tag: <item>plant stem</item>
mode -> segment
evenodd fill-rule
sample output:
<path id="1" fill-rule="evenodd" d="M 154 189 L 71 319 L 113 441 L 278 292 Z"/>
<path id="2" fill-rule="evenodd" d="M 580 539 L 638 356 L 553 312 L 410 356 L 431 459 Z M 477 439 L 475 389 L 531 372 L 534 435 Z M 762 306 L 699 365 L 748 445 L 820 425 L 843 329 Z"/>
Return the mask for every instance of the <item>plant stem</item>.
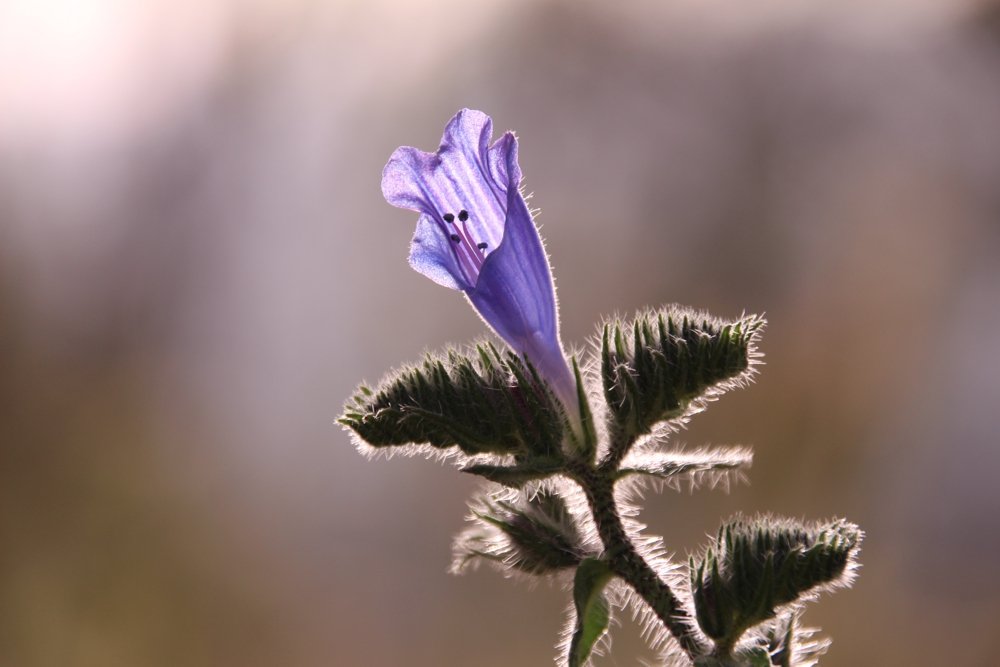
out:
<path id="1" fill-rule="evenodd" d="M 629 537 L 621 520 L 613 493 L 614 479 L 610 471 L 587 464 L 582 464 L 572 471 L 574 478 L 585 492 L 599 535 L 605 549 L 604 557 L 614 573 L 628 583 L 649 606 L 692 660 L 706 654 L 708 650 L 694 630 L 692 619 L 671 589 L 655 572 L 636 550 Z"/>
<path id="2" fill-rule="evenodd" d="M 725 642 L 717 641 L 715 647 L 712 652 L 712 656 L 716 658 L 724 664 L 728 661 L 732 661 L 732 653 L 737 637 Z"/>
<path id="3" fill-rule="evenodd" d="M 604 458 L 599 465 L 598 472 L 610 474 L 618 470 L 634 439 L 612 437 L 612 443 Z"/>

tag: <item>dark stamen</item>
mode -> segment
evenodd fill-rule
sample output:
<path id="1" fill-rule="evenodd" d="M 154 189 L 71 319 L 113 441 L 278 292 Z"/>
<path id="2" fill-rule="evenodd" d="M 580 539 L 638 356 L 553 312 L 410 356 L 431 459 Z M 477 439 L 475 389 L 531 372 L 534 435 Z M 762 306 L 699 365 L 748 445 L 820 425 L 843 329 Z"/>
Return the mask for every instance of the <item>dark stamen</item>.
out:
<path id="1" fill-rule="evenodd" d="M 469 215 L 467 211 L 463 209 L 459 212 L 458 217 L 460 221 L 464 222 L 468 219 Z"/>
<path id="2" fill-rule="evenodd" d="M 481 242 L 477 244 L 477 248 L 481 250 L 485 250 L 488 246 L 489 245 L 485 242 Z"/>
<path id="3" fill-rule="evenodd" d="M 457 243 L 461 241 L 461 240 L 460 236 L 456 234 L 452 234 L 450 237 L 452 241 Z"/>
<path id="4" fill-rule="evenodd" d="M 450 223 L 454 223 L 454 215 L 450 213 L 443 214 L 443 218 L 446 222 Z"/>

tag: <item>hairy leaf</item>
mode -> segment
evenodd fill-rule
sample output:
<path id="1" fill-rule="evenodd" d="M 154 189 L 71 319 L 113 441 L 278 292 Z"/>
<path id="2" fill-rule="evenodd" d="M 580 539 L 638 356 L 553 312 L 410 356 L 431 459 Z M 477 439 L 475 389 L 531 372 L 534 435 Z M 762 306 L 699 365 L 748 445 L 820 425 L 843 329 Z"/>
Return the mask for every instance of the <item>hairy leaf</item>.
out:
<path id="1" fill-rule="evenodd" d="M 428 355 L 422 364 L 405 368 L 391 375 L 375 389 L 362 385 L 347 406 L 339 422 L 354 431 L 359 438 L 376 448 L 425 443 L 436 448 L 458 447 L 467 454 L 498 453 L 522 456 L 555 456 L 560 450 L 565 426 L 565 416 L 560 403 L 532 366 L 516 354 L 499 352 L 491 343 L 477 346 L 475 357 L 453 350 L 441 355 Z"/>
<path id="2" fill-rule="evenodd" d="M 753 359 L 756 355 L 756 342 L 765 322 L 759 316 L 746 316 L 734 322 L 727 322 L 676 307 L 661 311 L 641 313 L 631 322 L 612 321 L 604 325 L 601 342 L 601 366 L 604 394 L 609 410 L 609 428 L 613 443 L 631 444 L 637 437 L 650 432 L 658 423 L 683 417 L 694 400 L 737 384 L 749 377 Z"/>
<path id="3" fill-rule="evenodd" d="M 753 457 L 750 449 L 739 447 L 719 447 L 690 451 L 674 451 L 652 452 L 629 455 L 623 462 L 617 473 L 619 478 L 631 475 L 636 475 L 659 480 L 676 487 L 682 480 L 695 486 L 706 480 L 711 485 L 721 480 L 725 483 L 734 475 L 738 478 L 749 469 Z"/>
<path id="4" fill-rule="evenodd" d="M 455 543 L 452 569 L 458 573 L 477 560 L 489 561 L 503 568 L 509 568 L 533 575 L 543 575 L 576 566 L 587 554 L 580 530 L 568 509 L 565 500 L 556 492 L 544 489 L 532 495 L 493 494 L 473 501 L 471 520 L 474 526 L 459 536 Z"/>
<path id="5" fill-rule="evenodd" d="M 699 563 L 691 562 L 691 583 L 698 623 L 706 634 L 723 647 L 732 647 L 746 629 L 774 617 L 780 607 L 794 602 L 819 590 L 849 583 L 863 534 L 855 525 L 839 520 L 824 524 L 806 524 L 767 517 L 752 519 L 738 517 L 722 525 L 715 540 L 706 550 Z"/>
<path id="6" fill-rule="evenodd" d="M 513 488 L 519 488 L 532 481 L 537 481 L 549 477 L 562 471 L 565 465 L 562 459 L 557 457 L 527 459 L 514 465 L 473 464 L 462 467 L 460 471 L 480 476 L 499 484 Z"/>

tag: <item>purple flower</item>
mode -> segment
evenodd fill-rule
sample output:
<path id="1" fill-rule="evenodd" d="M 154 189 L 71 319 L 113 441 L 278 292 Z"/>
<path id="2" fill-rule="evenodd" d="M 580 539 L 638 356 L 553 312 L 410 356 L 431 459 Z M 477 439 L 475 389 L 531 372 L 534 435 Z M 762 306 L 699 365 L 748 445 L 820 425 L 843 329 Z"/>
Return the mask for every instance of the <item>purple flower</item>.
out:
<path id="1" fill-rule="evenodd" d="M 382 192 L 390 205 L 420 212 L 408 259 L 413 268 L 442 286 L 463 291 L 480 316 L 509 346 L 532 362 L 575 418 L 578 411 L 575 379 L 567 364 L 559 338 L 555 294 L 547 258 L 533 220 L 519 189 L 522 175 L 517 160 L 517 139 L 510 131 L 491 144 L 492 120 L 480 111 L 463 109 L 447 124 L 440 147 L 435 154 L 404 146 L 394 151 L 383 171 Z"/>

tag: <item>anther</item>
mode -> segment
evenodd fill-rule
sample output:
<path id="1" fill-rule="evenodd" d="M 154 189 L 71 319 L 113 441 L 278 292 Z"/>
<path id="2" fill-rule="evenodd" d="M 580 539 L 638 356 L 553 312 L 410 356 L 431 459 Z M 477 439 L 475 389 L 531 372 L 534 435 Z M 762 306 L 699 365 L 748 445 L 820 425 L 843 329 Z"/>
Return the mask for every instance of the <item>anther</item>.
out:
<path id="1" fill-rule="evenodd" d="M 481 242 L 477 244 L 477 248 L 481 250 L 485 250 L 488 246 L 489 245 L 485 242 Z"/>
<path id="2" fill-rule="evenodd" d="M 459 243 L 461 240 L 460 236 L 456 234 L 454 234 L 450 235 L 450 237 L 453 242 Z"/>
<path id="3" fill-rule="evenodd" d="M 450 223 L 454 223 L 454 215 L 450 213 L 443 214 L 443 218 L 446 222 Z"/>
<path id="4" fill-rule="evenodd" d="M 467 211 L 463 209 L 459 212 L 458 217 L 460 221 L 464 222 L 468 219 L 469 215 Z"/>

